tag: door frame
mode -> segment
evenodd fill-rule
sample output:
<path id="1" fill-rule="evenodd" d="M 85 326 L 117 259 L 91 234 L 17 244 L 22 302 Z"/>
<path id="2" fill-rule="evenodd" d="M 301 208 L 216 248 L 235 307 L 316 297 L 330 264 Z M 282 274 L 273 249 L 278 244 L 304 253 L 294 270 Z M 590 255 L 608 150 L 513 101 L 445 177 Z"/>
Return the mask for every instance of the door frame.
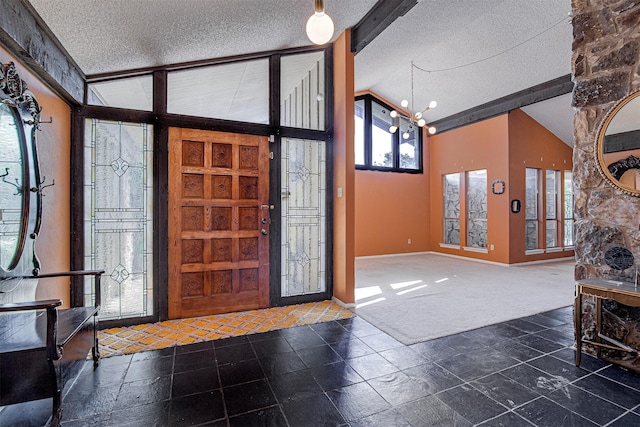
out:
<path id="1" fill-rule="evenodd" d="M 270 166 L 270 200 L 272 220 L 270 238 L 270 306 L 278 306 L 329 299 L 333 294 L 333 112 L 333 97 L 327 95 L 325 105 L 325 131 L 284 127 L 280 125 L 280 59 L 283 55 L 321 51 L 325 51 L 325 93 L 333 93 L 333 46 L 321 48 L 313 46 L 271 52 L 164 66 L 104 75 L 88 76 L 85 85 L 85 105 L 72 107 L 70 208 L 71 212 L 70 269 L 79 270 L 84 268 L 84 123 L 87 118 L 150 124 L 154 126 L 154 151 L 153 155 L 154 195 L 153 205 L 154 237 L 153 286 L 154 298 L 154 310 L 152 316 L 100 321 L 101 328 L 131 325 L 168 319 L 168 236 L 166 226 L 168 219 L 168 127 L 176 127 L 265 136 L 270 138 L 270 151 L 275 154 Z M 325 141 L 327 150 L 327 246 L 327 288 L 325 293 L 294 297 L 281 297 L 280 292 L 280 242 L 282 237 L 280 227 L 280 137 L 287 137 Z M 170 70 L 181 69 L 269 57 L 270 79 L 270 107 L 269 124 L 248 123 L 167 113 L 167 77 Z M 144 74 L 153 75 L 153 111 L 142 111 L 91 105 L 87 105 L 88 84 Z M 84 283 L 73 278 L 71 286 L 71 306 L 84 305 Z"/>

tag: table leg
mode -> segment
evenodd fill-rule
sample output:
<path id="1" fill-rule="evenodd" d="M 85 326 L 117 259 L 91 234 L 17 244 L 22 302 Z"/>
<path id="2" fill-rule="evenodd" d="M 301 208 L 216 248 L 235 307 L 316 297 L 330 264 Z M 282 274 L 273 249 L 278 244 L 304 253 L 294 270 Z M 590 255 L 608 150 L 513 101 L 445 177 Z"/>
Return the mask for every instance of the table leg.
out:
<path id="1" fill-rule="evenodd" d="M 601 343 L 601 339 L 600 337 L 602 329 L 602 299 L 596 296 L 596 334 L 595 338 L 596 342 Z M 601 356 L 601 346 L 596 346 L 596 353 L 598 358 L 602 357 Z"/>
<path id="2" fill-rule="evenodd" d="M 581 301 L 581 291 L 578 285 L 576 288 L 576 293 L 574 305 L 574 326 L 576 338 L 576 347 L 575 362 L 576 366 L 579 366 L 581 361 L 582 342 L 581 338 L 582 334 L 581 311 L 582 306 Z"/>

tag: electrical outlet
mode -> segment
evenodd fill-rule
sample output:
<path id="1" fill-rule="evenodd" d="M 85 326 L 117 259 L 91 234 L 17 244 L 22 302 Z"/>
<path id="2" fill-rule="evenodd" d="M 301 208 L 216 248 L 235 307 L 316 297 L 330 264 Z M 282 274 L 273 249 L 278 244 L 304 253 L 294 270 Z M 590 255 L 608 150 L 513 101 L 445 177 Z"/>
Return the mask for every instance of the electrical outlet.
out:
<path id="1" fill-rule="evenodd" d="M 412 244 L 412 241 L 409 237 L 408 242 L 409 245 Z"/>
<path id="2" fill-rule="evenodd" d="M 492 243 L 490 246 L 490 250 L 494 251 L 492 250 L 494 250 L 494 246 Z"/>

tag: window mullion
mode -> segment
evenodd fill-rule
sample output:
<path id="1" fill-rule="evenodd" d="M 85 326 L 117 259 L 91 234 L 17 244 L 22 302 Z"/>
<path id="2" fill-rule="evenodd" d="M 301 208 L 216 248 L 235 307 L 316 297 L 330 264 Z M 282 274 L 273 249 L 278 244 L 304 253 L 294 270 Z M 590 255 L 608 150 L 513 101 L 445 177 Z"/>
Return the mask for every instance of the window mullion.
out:
<path id="1" fill-rule="evenodd" d="M 373 124 L 372 115 L 371 99 L 367 98 L 365 101 L 364 135 L 365 145 L 364 143 L 365 155 L 365 165 L 368 169 L 372 167 L 372 128 Z"/>

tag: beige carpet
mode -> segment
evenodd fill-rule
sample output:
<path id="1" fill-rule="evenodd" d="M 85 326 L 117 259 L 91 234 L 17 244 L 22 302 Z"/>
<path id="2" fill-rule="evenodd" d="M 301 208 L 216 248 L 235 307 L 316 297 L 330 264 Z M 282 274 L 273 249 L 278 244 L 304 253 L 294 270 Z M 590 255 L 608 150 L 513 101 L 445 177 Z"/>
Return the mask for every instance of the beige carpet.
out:
<path id="1" fill-rule="evenodd" d="M 356 259 L 356 314 L 405 344 L 412 344 L 554 309 L 573 304 L 574 288 L 574 259 L 521 266 L 504 266 L 464 260 L 435 254 L 415 254 L 410 255 L 362 258 Z"/>

